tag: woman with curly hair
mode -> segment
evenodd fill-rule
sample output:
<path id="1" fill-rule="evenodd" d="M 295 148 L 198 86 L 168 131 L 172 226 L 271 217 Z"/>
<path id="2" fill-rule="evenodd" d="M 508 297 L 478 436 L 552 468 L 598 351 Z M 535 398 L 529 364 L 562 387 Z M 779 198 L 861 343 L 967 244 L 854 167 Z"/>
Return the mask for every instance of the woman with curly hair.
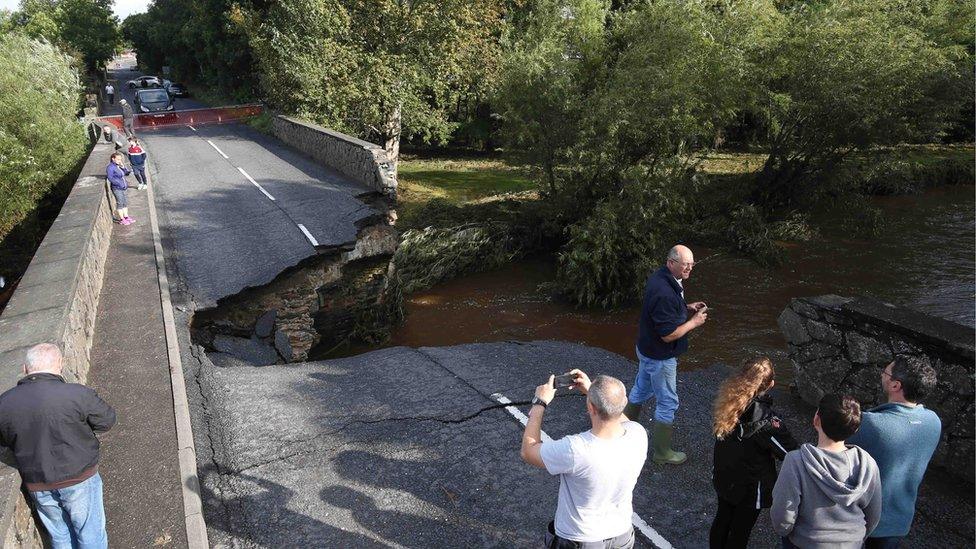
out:
<path id="1" fill-rule="evenodd" d="M 773 488 L 777 477 L 775 459 L 783 460 L 787 452 L 799 447 L 789 431 L 771 409 L 771 400 L 766 394 L 774 386 L 774 370 L 771 362 L 766 356 L 745 361 L 739 371 L 724 381 L 714 404 L 713 432 L 716 438 L 713 459 L 713 485 L 717 493 L 718 509 L 710 530 L 710 548 L 745 548 L 760 510 L 771 506 Z"/>

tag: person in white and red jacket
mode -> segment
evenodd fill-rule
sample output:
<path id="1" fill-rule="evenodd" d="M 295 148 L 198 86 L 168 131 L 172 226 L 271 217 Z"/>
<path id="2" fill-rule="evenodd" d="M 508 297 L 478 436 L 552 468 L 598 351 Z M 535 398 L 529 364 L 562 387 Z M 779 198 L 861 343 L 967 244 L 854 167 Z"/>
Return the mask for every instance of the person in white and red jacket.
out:
<path id="1" fill-rule="evenodd" d="M 134 175 L 138 183 L 138 189 L 143 190 L 147 188 L 148 184 L 148 180 L 146 176 L 146 163 L 147 155 L 138 139 L 134 137 L 129 137 L 129 147 L 127 151 L 131 167 Z"/>

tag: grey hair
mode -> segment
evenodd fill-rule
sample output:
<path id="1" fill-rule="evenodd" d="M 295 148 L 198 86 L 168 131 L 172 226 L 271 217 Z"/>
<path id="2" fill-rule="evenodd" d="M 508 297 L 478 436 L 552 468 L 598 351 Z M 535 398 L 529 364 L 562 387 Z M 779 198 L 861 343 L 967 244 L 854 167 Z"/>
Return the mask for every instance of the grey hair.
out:
<path id="1" fill-rule="evenodd" d="M 609 420 L 615 419 L 621 415 L 627 403 L 626 389 L 623 383 L 616 378 L 606 375 L 599 375 L 593 381 L 588 391 L 588 399 L 602 419 Z"/>
<path id="2" fill-rule="evenodd" d="M 678 246 L 673 246 L 669 251 L 667 256 L 667 260 L 672 261 L 680 262 L 681 258 L 680 254 L 678 250 Z"/>
<path id="3" fill-rule="evenodd" d="M 28 374 L 40 372 L 59 372 L 61 368 L 62 354 L 58 346 L 50 343 L 41 343 L 30 348 L 26 354 L 25 369 Z"/>

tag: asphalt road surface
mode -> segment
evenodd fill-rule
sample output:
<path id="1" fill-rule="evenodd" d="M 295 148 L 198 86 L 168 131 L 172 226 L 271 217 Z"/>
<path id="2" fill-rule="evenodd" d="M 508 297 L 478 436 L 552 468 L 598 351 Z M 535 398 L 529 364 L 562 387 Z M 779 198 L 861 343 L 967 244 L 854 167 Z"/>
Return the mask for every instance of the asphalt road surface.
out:
<path id="1" fill-rule="evenodd" d="M 349 358 L 295 365 L 216 367 L 206 363 L 199 376 L 210 446 L 200 463 L 201 480 L 211 542 L 224 547 L 537 547 L 556 506 L 559 480 L 519 459 L 522 425 L 499 401 L 499 394 L 515 402 L 529 400 L 534 387 L 552 373 L 578 366 L 591 373 L 612 373 L 626 380 L 633 375 L 633 364 L 607 351 L 558 342 L 478 344 L 447 348 L 391 348 Z M 650 463 L 635 494 L 636 509 L 654 529 L 663 509 L 691 514 L 687 520 L 670 522 L 670 535 L 701 537 L 703 497 L 691 491 L 677 495 L 652 484 Z M 543 429 L 554 438 L 590 429 L 581 394 L 558 396 L 546 413 Z M 639 534 L 637 547 L 652 547 L 647 534 Z M 685 508 L 684 497 L 690 494 L 696 503 Z"/>
<path id="2" fill-rule="evenodd" d="M 275 139 L 240 123 L 139 130 L 138 135 L 147 149 L 164 230 L 175 249 L 169 250 L 196 309 L 214 307 L 219 299 L 235 294 L 246 288 L 267 284 L 283 271 L 324 250 L 355 244 L 359 223 L 382 214 L 356 197 L 370 191 L 341 175 L 315 163 Z M 117 87 L 129 101 L 135 92 L 125 87 L 125 82 L 142 74 L 125 69 L 112 72 L 121 85 Z M 177 109 L 202 107 L 191 100 L 177 99 Z"/>
<path id="3" fill-rule="evenodd" d="M 164 226 L 175 247 L 172 255 L 197 309 L 213 307 L 219 299 L 271 281 L 281 272 L 323 249 L 355 244 L 358 222 L 381 214 L 355 197 L 369 190 L 315 164 L 272 138 L 241 124 L 222 124 L 209 126 L 171 128 L 143 132 L 142 137 L 148 147 L 159 206 L 164 211 Z"/>
<path id="4" fill-rule="evenodd" d="M 508 409 L 499 407 L 499 394 L 516 403 L 529 401 L 535 387 L 552 374 L 578 367 L 592 375 L 606 373 L 631 385 L 637 364 L 608 351 L 561 341 L 483 343 L 440 348 L 389 348 L 350 358 L 281 366 L 214 366 L 205 356 L 197 378 L 203 397 L 197 408 L 205 421 L 197 424 L 200 472 L 210 539 L 217 546 L 252 547 L 540 547 L 541 536 L 556 507 L 558 479 L 520 461 L 519 450 L 523 426 Z M 688 453 L 688 462 L 680 466 L 661 466 L 647 460 L 634 492 L 634 512 L 647 526 L 637 534 L 637 547 L 706 547 L 716 501 L 710 478 L 714 440 L 710 433 L 712 401 L 728 369 L 721 365 L 678 375 L 680 403 L 674 445 Z M 931 470 L 920 492 L 919 509 L 909 542 L 912 547 L 972 547 L 973 509 L 971 495 L 936 486 L 938 475 Z M 543 429 L 552 439 L 589 429 L 582 395 L 560 393 L 544 414 Z M 813 441 L 812 410 L 788 394 L 773 390 L 776 408 L 799 441 Z M 749 547 L 779 547 L 767 512 L 762 512 L 753 531 Z M 648 426 L 649 407 L 645 407 L 641 424 Z M 223 356 L 219 362 L 226 365 L 237 360 Z"/>

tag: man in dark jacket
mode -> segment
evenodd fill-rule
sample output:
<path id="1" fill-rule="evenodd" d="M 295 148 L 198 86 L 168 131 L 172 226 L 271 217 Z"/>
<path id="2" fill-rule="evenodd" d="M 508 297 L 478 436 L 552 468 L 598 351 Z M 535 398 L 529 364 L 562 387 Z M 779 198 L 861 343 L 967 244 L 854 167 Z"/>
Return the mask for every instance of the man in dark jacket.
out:
<path id="1" fill-rule="evenodd" d="M 62 376 L 62 354 L 57 346 L 45 343 L 34 346 L 28 351 L 24 367 L 25 377 L 13 388 L 0 395 L 0 443 L 12 451 L 24 484 L 34 500 L 38 515 L 50 535 L 53 549 L 69 548 L 102 549 L 108 546 L 102 495 L 102 481 L 98 473 L 99 441 L 94 434 L 106 432 L 116 423 L 115 411 L 91 389 L 83 385 L 67 383 Z"/>
<path id="2" fill-rule="evenodd" d="M 130 139 L 135 136 L 133 125 L 134 121 L 134 114 L 132 106 L 124 99 L 120 99 L 120 103 L 122 110 L 123 128 L 126 135 Z"/>
<path id="3" fill-rule="evenodd" d="M 687 334 L 704 323 L 707 317 L 705 302 L 685 303 L 683 281 L 689 278 L 694 265 L 694 256 L 689 248 L 678 244 L 669 251 L 666 264 L 650 275 L 647 281 L 639 322 L 639 335 L 636 351 L 640 366 L 623 414 L 633 421 L 638 421 L 642 404 L 652 396 L 656 397 L 653 430 L 653 459 L 656 464 L 680 464 L 686 460 L 686 454 L 671 449 L 672 427 L 678 404 L 676 380 L 677 357 L 688 349 Z"/>

